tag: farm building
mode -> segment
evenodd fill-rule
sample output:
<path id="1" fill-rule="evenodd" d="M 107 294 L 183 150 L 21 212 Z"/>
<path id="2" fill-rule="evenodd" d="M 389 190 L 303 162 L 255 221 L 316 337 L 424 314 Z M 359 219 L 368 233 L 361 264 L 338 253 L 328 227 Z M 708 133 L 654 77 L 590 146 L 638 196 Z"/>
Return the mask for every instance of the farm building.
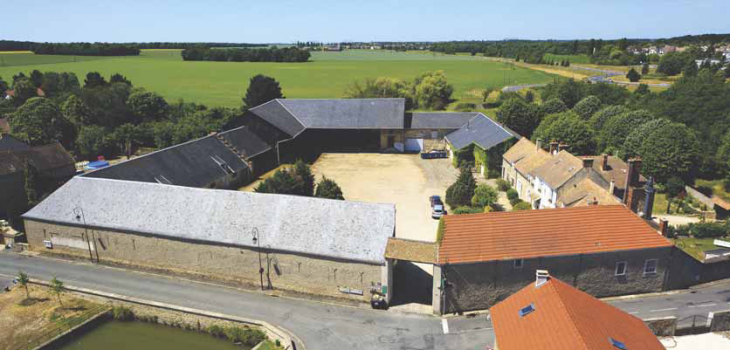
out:
<path id="1" fill-rule="evenodd" d="M 599 206 L 593 205 L 584 207 L 479 214 L 453 215 L 445 216 L 445 227 L 433 275 L 433 311 L 440 314 L 488 308 L 517 291 L 532 280 L 536 269 L 549 269 L 555 276 L 577 288 L 597 297 L 664 291 L 672 254 L 673 244 L 647 223 L 622 205 Z"/>
<path id="2" fill-rule="evenodd" d="M 275 155 L 270 146 L 244 127 L 240 127 L 229 131 L 210 135 L 154 152 L 85 174 L 84 177 L 147 182 L 201 188 L 222 188 L 231 189 L 250 182 L 255 176 L 276 166 Z"/>
<path id="3" fill-rule="evenodd" d="M 76 177 L 23 216 L 30 249 L 45 253 L 71 256 L 108 264 L 116 264 L 238 284 L 292 291 L 369 301 L 371 288 L 387 293 L 391 271 L 384 256 L 387 240 L 395 234 L 395 209 L 393 204 L 375 204 L 304 197 L 194 188 L 142 182 Z"/>
<path id="4" fill-rule="evenodd" d="M 445 137 L 450 153 L 450 157 L 455 158 L 454 164 L 458 165 L 464 160 L 468 162 L 473 160 L 483 177 L 499 177 L 501 172 L 502 156 L 521 136 L 515 132 L 480 113 L 477 113 L 459 128 Z"/>

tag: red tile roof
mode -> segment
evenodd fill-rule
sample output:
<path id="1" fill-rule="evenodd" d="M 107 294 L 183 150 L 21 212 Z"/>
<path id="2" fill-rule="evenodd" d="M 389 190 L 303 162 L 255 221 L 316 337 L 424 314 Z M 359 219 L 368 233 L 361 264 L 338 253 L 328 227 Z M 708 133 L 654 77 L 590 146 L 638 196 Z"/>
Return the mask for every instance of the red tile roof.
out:
<path id="1" fill-rule="evenodd" d="M 644 350 L 665 350 L 660 342 L 643 321 L 593 297 L 555 278 L 551 278 L 546 282 L 537 288 L 534 282 L 496 305 L 490 309 L 497 344 L 500 350 L 620 350 L 611 343 L 611 338 L 620 342 L 629 350 L 639 349 Z M 532 304 L 535 310 L 524 316 L 520 316 L 520 310 Z"/>
<path id="2" fill-rule="evenodd" d="M 595 253 L 623 250 L 631 250 L 672 246 L 671 242 L 662 236 L 650 225 L 622 205 L 593 206 L 511 212 L 499 212 L 479 214 L 449 215 L 445 217 L 445 230 L 443 240 L 438 252 L 438 260 L 440 264 L 473 262 Z"/>

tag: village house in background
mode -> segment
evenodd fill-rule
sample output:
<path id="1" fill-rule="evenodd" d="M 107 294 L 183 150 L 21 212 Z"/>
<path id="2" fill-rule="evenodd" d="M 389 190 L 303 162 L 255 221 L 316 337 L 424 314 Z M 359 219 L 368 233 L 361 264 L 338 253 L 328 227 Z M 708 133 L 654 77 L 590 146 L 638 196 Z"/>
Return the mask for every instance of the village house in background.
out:
<path id="1" fill-rule="evenodd" d="M 531 283 L 491 308 L 490 313 L 495 335 L 494 350 L 522 350 L 529 349 L 552 350 L 597 350 L 601 349 L 626 350 L 636 349 L 647 350 L 664 350 L 664 347 L 646 324 L 642 320 L 599 300 L 592 296 L 575 288 L 564 282 L 551 276 L 548 270 L 537 270 L 535 282 Z"/>

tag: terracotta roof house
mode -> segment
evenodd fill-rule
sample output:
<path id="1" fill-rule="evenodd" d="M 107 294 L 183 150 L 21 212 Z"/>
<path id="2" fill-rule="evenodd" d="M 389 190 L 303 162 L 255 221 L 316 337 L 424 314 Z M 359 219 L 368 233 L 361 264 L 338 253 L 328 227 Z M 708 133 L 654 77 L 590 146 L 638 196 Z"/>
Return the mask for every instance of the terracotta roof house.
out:
<path id="1" fill-rule="evenodd" d="M 654 228 L 622 205 L 591 205 L 581 207 L 549 209 L 535 211 L 501 212 L 447 216 L 442 240 L 439 245 L 437 263 L 434 267 L 434 296 L 434 311 L 440 314 L 479 309 L 487 309 L 520 288 L 531 279 L 534 269 L 548 269 L 572 285 L 595 296 L 607 296 L 664 290 L 664 276 L 668 267 L 673 245 Z"/>
<path id="2" fill-rule="evenodd" d="M 532 179 L 530 173 L 535 169 L 551 159 L 551 155 L 546 151 L 541 148 L 539 144 L 532 143 L 529 139 L 523 137 L 503 155 L 502 172 L 502 178 L 510 183 L 512 187 L 516 189 L 520 198 L 531 203 L 538 196 L 537 192 L 532 189 Z"/>
<path id="3" fill-rule="evenodd" d="M 529 284 L 514 294 L 489 309 L 495 333 L 494 349 L 505 350 L 521 350 L 525 349 L 540 350 L 628 350 L 632 349 L 651 350 L 664 350 L 665 348 L 642 320 L 595 298 L 558 279 L 551 277 L 548 271 L 538 270 L 535 282 Z"/>

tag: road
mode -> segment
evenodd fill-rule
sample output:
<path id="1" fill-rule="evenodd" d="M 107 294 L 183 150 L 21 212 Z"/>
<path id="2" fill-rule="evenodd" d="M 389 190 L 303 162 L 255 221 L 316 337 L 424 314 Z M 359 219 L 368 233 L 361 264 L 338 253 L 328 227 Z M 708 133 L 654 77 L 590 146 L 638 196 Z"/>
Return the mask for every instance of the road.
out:
<path id="1" fill-rule="evenodd" d="M 287 329 L 303 340 L 309 349 L 404 349 L 408 350 L 455 349 L 483 349 L 486 344 L 492 345 L 494 336 L 488 316 L 481 314 L 471 317 L 449 317 L 442 319 L 431 316 L 407 314 L 328 304 L 312 301 L 277 297 L 215 285 L 195 282 L 78 262 L 39 257 L 32 257 L 0 251 L 0 274 L 0 278 L 15 275 L 21 269 L 32 277 L 47 280 L 55 276 L 69 285 L 216 312 L 242 317 L 264 320 Z M 699 322 L 706 322 L 707 312 L 730 310 L 730 280 L 689 290 L 630 298 L 618 298 L 607 300 L 610 304 L 643 319 L 671 316 L 679 317 L 681 327 L 691 324 L 693 316 L 697 315 Z"/>
<path id="2" fill-rule="evenodd" d="M 596 73 L 600 73 L 601 75 L 590 76 L 585 79 L 594 83 L 600 82 L 612 84 L 627 85 L 633 85 L 637 86 L 646 83 L 635 82 L 616 81 L 609 78 L 611 77 L 625 74 L 624 72 L 587 67 L 576 65 L 571 65 L 571 68 L 589 71 Z M 547 84 L 531 84 L 529 85 L 524 85 L 506 86 L 501 90 L 504 92 L 515 92 L 524 89 L 544 86 Z M 652 83 L 653 84 L 645 84 L 651 87 L 668 87 L 672 85 L 669 83 L 660 83 L 656 84 Z"/>
<path id="3" fill-rule="evenodd" d="M 32 278 L 49 280 L 54 276 L 68 285 L 199 309 L 253 319 L 263 320 L 285 328 L 294 333 L 304 342 L 309 350 L 342 349 L 361 349 L 384 350 L 484 349 L 484 345 L 493 343 L 493 333 L 489 331 L 454 331 L 444 334 L 442 320 L 433 316 L 406 314 L 361 308 L 334 305 L 311 301 L 269 296 L 259 293 L 147 274 L 77 262 L 72 262 L 40 257 L 30 257 L 7 252 L 0 252 L 0 275 L 15 275 L 21 269 Z"/>

